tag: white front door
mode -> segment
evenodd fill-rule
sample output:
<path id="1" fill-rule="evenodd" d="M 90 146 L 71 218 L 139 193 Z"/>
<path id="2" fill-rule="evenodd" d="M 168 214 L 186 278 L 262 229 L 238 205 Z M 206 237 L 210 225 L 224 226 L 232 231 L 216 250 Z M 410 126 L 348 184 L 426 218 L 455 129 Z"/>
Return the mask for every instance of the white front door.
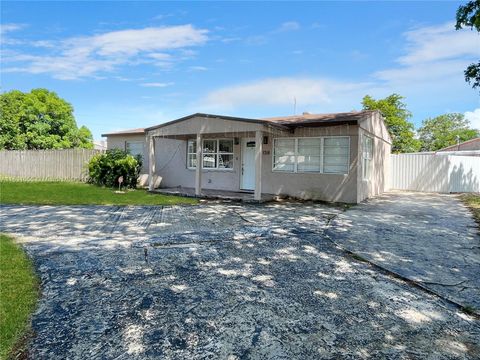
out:
<path id="1" fill-rule="evenodd" d="M 242 138 L 241 178 L 241 189 L 246 190 L 255 190 L 255 139 L 247 138 Z"/>

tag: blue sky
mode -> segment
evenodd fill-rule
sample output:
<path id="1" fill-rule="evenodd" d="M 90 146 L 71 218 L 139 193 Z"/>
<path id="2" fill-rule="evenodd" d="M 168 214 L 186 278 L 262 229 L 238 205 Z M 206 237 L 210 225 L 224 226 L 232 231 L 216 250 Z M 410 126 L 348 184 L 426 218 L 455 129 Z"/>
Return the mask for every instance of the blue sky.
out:
<path id="1" fill-rule="evenodd" d="M 462 2 L 128 2 L 106 2 L 3 2 L 1 11 L 2 57 L 2 91 L 17 89 L 25 91 L 41 86 L 54 91 L 74 105 L 77 124 L 89 126 L 97 140 L 104 132 L 154 125 L 196 112 L 205 112 L 248 117 L 262 117 L 293 114 L 295 97 L 297 113 L 304 111 L 320 113 L 360 110 L 362 96 L 383 97 L 395 92 L 405 96 L 417 128 L 423 119 L 448 112 L 463 112 L 480 129 L 480 95 L 463 81 L 463 69 L 480 56 L 480 36 L 471 30 L 455 31 L 453 25 L 456 10 Z"/>

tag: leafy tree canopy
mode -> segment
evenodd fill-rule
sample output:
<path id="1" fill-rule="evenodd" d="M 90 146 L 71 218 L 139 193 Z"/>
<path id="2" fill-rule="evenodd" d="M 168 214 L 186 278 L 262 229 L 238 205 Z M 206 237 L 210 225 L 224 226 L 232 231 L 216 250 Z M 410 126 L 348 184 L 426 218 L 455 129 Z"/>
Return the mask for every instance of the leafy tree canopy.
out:
<path id="1" fill-rule="evenodd" d="M 456 20 L 455 29 L 459 30 L 465 27 L 470 27 L 471 30 L 476 29 L 477 32 L 480 32 L 480 0 L 475 0 L 467 2 L 466 4 L 459 7 L 456 14 Z M 465 79 L 468 83 L 472 85 L 472 88 L 480 88 L 480 62 L 476 63 L 473 63 L 468 66 L 464 73 Z"/>
<path id="2" fill-rule="evenodd" d="M 471 128 L 469 121 L 465 119 L 463 114 L 459 113 L 450 113 L 431 118 L 425 119 L 422 123 L 422 125 L 418 131 L 419 138 L 422 144 L 420 149 L 423 151 L 435 151 L 454 144 L 472 139 L 480 136 L 479 131 Z"/>
<path id="3" fill-rule="evenodd" d="M 392 152 L 396 153 L 401 152 L 415 152 L 419 150 L 420 144 L 418 140 L 414 138 L 414 125 L 409 120 L 412 116 L 406 107 L 406 105 L 403 101 L 404 97 L 397 94 L 393 94 L 385 98 L 377 100 L 368 95 L 363 98 L 362 103 L 364 110 L 379 110 L 382 114 L 385 120 L 385 123 L 392 138 Z"/>
<path id="4" fill-rule="evenodd" d="M 457 10 L 456 19 L 456 24 L 455 26 L 456 30 L 462 29 L 464 27 L 470 27 L 471 29 L 475 28 L 476 30 L 480 32 L 480 0 L 473 0 L 464 5 L 460 6 Z"/>
<path id="5" fill-rule="evenodd" d="M 0 149 L 14 150 L 19 149 L 52 149 L 75 148 L 93 148 L 93 139 L 90 130 L 84 126 L 78 128 L 73 113 L 73 107 L 54 92 L 43 89 L 34 89 L 30 92 L 26 93 L 16 90 L 0 94 Z"/>

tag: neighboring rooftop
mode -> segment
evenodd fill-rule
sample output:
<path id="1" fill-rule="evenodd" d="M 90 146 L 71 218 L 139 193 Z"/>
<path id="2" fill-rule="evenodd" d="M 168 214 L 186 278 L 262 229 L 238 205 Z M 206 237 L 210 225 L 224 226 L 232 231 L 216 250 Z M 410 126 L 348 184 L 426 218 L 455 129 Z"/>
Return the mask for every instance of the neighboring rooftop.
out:
<path id="1" fill-rule="evenodd" d="M 107 148 L 107 144 L 105 140 L 94 140 L 93 142 L 95 151 L 96 150 L 106 150 Z"/>
<path id="2" fill-rule="evenodd" d="M 102 134 L 102 137 L 116 135 L 120 135 L 139 134 L 144 134 L 145 132 L 145 128 L 138 128 L 134 129 L 129 129 L 116 132 L 114 132 Z"/>
<path id="3" fill-rule="evenodd" d="M 449 146 L 439 150 L 437 150 L 437 152 L 450 151 L 463 151 L 480 150 L 480 136 L 479 138 L 475 138 L 461 143 Z"/>

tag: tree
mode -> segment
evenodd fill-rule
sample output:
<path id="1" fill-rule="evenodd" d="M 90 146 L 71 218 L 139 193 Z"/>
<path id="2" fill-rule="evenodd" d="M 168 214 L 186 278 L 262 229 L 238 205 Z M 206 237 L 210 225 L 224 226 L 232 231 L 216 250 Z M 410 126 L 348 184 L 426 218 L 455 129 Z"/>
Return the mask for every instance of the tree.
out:
<path id="1" fill-rule="evenodd" d="M 93 139 L 90 130 L 84 126 L 78 129 L 73 113 L 73 107 L 54 92 L 43 89 L 33 89 L 29 94 L 16 90 L 0 94 L 0 149 L 14 150 L 19 149 L 47 149 L 80 148 L 93 148 Z"/>
<path id="2" fill-rule="evenodd" d="M 450 113 L 431 118 L 425 119 L 422 123 L 422 125 L 418 131 L 422 151 L 435 151 L 454 144 L 472 139 L 480 136 L 479 131 L 471 128 L 469 121 L 465 119 L 464 115 L 460 113 Z"/>
<path id="3" fill-rule="evenodd" d="M 408 120 L 413 115 L 407 110 L 406 105 L 402 100 L 405 98 L 397 94 L 392 94 L 384 99 L 375 100 L 371 96 L 367 95 L 362 99 L 363 110 L 379 110 L 384 118 L 385 119 L 385 123 L 392 139 L 392 152 L 413 152 L 418 151 L 420 144 L 418 140 L 414 138 L 414 125 Z"/>
<path id="4" fill-rule="evenodd" d="M 464 27 L 468 27 L 472 30 L 475 28 L 477 32 L 480 32 L 480 0 L 474 0 L 468 2 L 468 3 L 459 7 L 456 14 L 456 22 L 455 29 L 458 30 L 462 29 Z M 472 88 L 480 88 L 480 61 L 477 63 L 473 63 L 468 66 L 464 73 L 465 77 L 465 81 L 472 85 Z"/>

